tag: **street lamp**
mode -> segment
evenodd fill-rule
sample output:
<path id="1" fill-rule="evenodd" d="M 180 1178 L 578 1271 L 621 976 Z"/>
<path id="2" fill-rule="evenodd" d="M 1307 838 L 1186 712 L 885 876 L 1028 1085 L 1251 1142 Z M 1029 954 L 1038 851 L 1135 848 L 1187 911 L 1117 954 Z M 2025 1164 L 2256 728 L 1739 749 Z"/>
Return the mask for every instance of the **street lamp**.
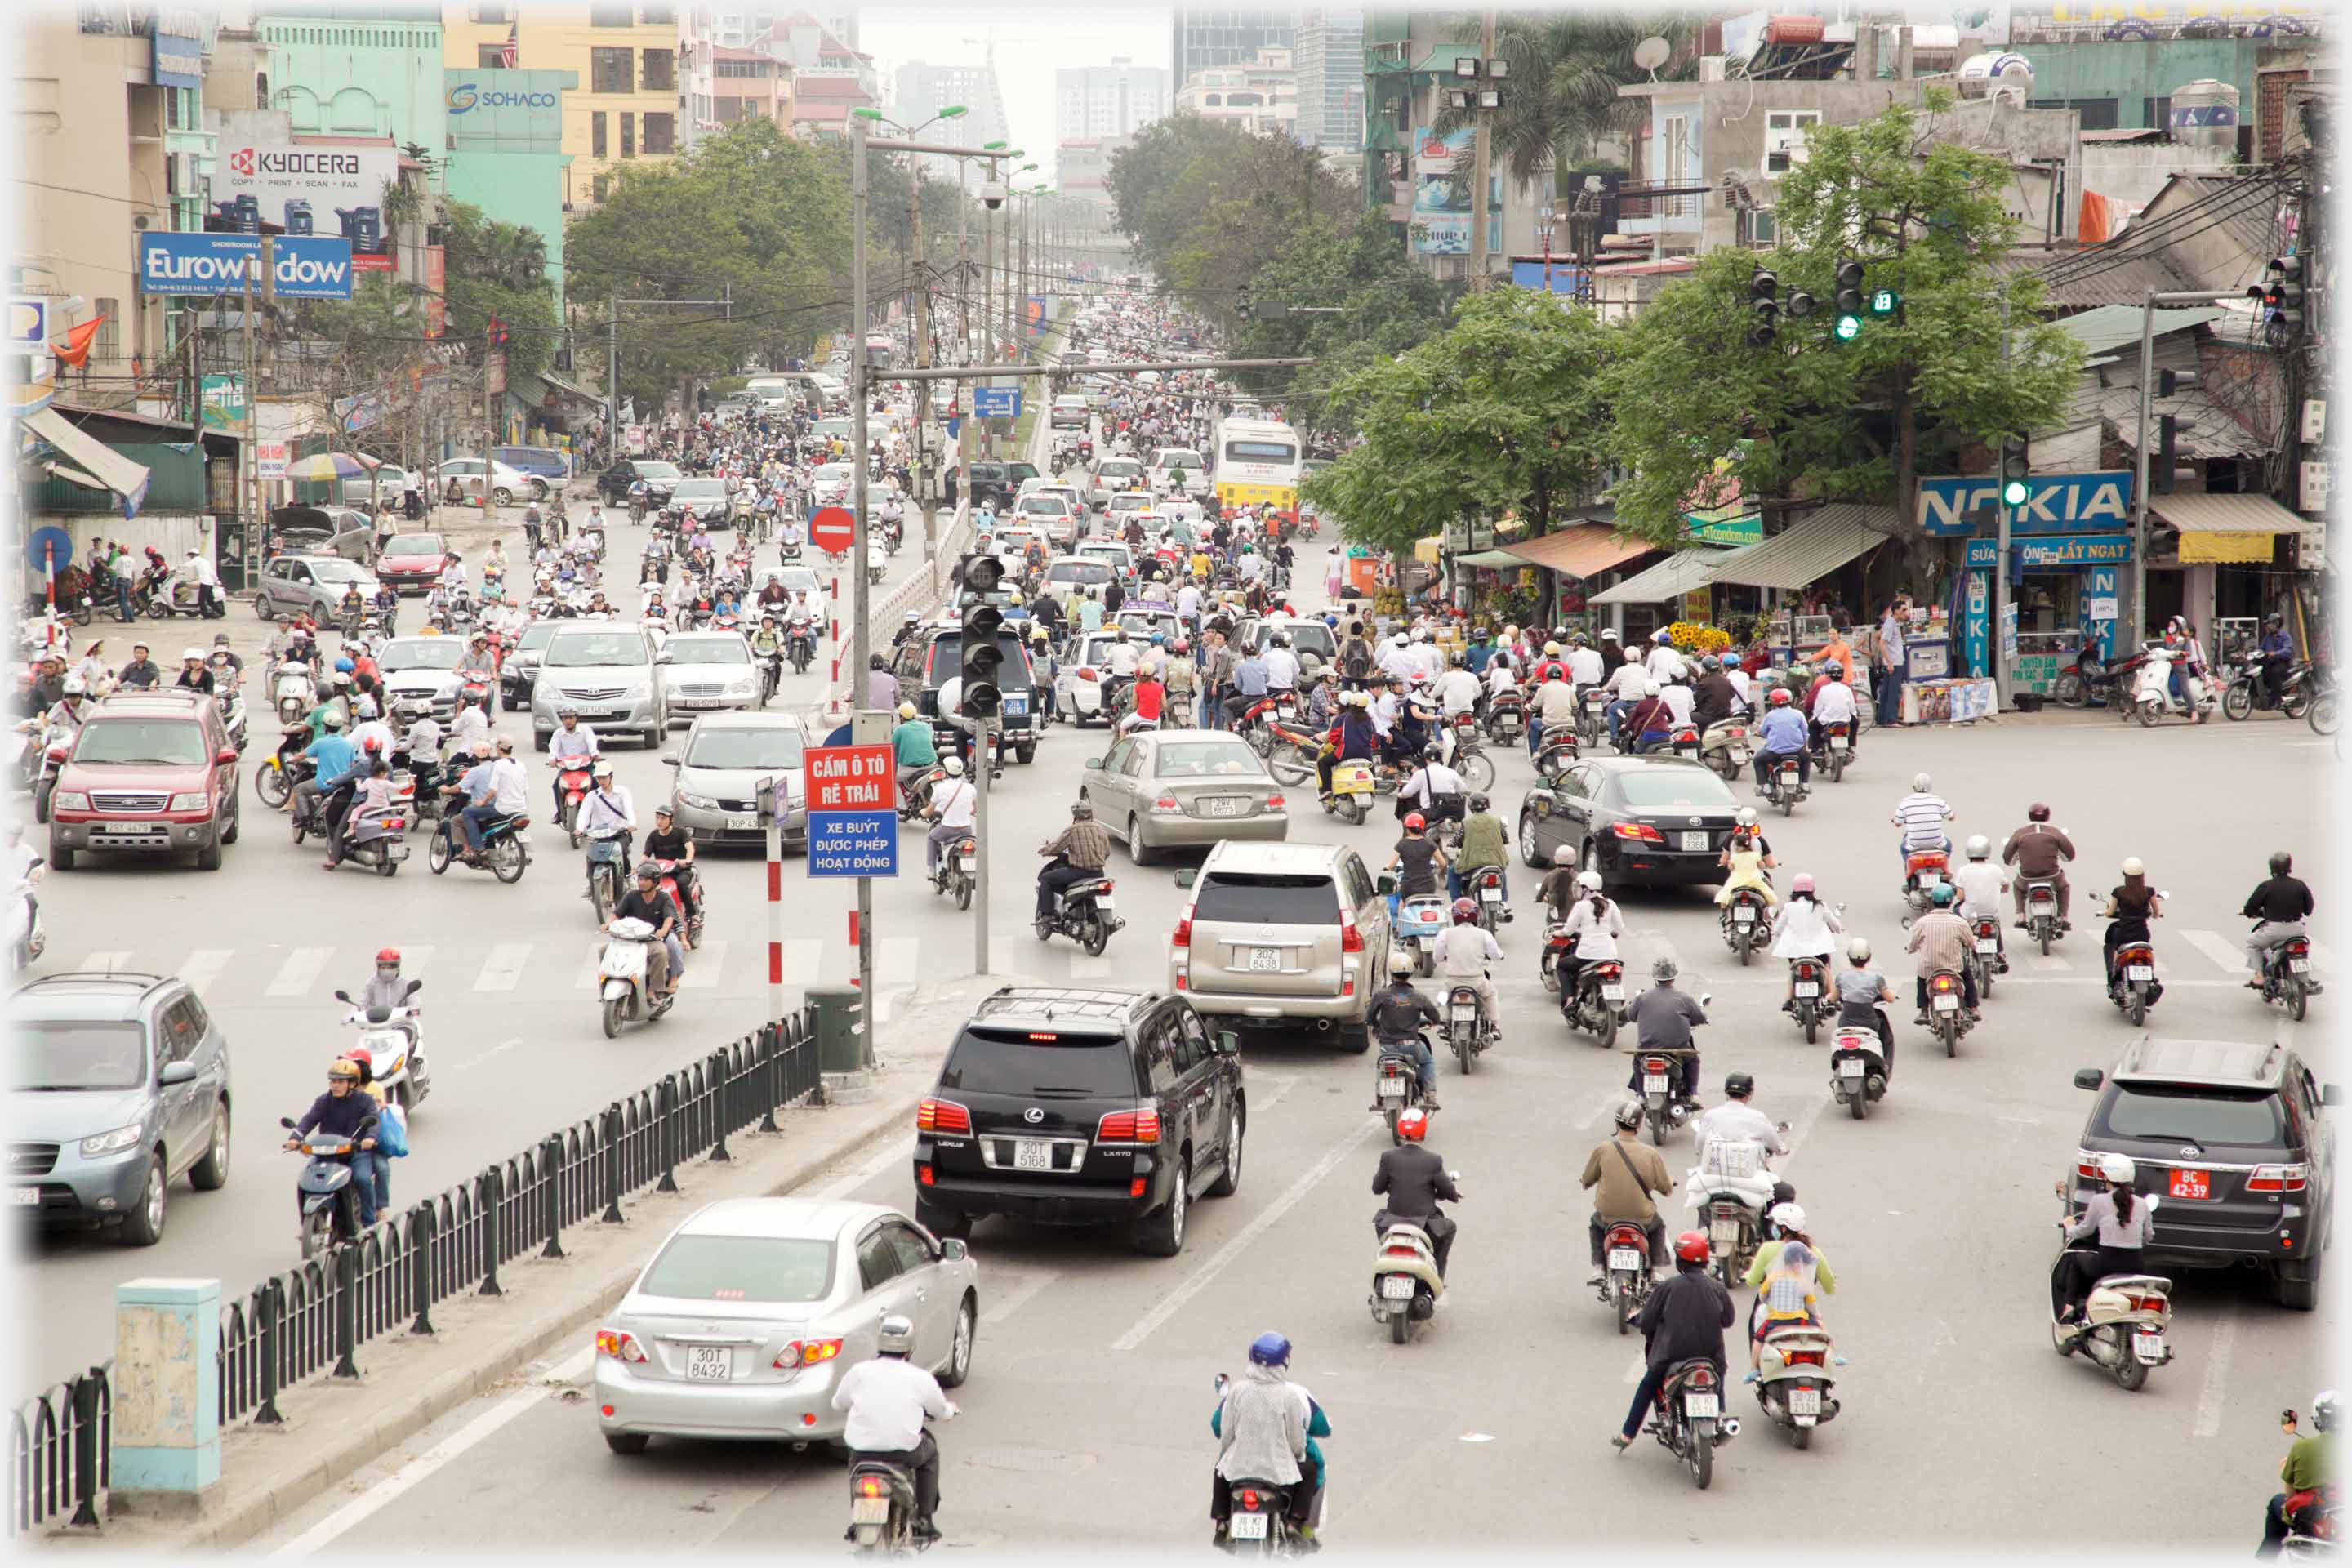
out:
<path id="1" fill-rule="evenodd" d="M 1452 75 L 1455 88 L 1445 95 L 1451 109 L 1471 115 L 1475 126 L 1471 198 L 1470 286 L 1474 292 L 1486 288 L 1488 258 L 1488 199 L 1490 152 L 1489 113 L 1499 109 L 1503 99 L 1499 85 L 1509 78 L 1509 62 L 1495 53 L 1494 16 L 1491 10 L 1486 15 L 1480 53 L 1457 57 Z"/>

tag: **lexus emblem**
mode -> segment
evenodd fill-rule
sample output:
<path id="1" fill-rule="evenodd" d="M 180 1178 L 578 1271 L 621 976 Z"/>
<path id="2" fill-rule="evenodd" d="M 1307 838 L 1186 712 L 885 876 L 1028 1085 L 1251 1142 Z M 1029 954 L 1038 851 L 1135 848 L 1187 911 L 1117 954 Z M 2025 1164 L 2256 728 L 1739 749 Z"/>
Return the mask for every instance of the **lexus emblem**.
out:
<path id="1" fill-rule="evenodd" d="M 1045 1117 L 1045 1112 L 1039 1108 L 1032 1107 L 1024 1110 L 1024 1121 L 1033 1125 L 1041 1124 Z"/>

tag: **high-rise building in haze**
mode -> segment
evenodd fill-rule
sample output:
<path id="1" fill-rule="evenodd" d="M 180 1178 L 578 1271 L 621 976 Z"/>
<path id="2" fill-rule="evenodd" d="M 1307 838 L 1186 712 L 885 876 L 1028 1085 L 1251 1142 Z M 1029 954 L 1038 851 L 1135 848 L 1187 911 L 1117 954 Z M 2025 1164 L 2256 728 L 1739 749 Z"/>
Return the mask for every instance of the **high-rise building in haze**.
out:
<path id="1" fill-rule="evenodd" d="M 898 68 L 891 117 L 911 129 L 920 126 L 945 107 L 962 105 L 968 113 L 928 127 L 919 139 L 976 149 L 989 142 L 1010 139 L 1007 115 L 992 63 L 933 65 L 915 60 Z M 929 172 L 936 177 L 956 178 L 956 160 L 940 154 L 925 160 Z"/>
<path id="2" fill-rule="evenodd" d="M 1364 138 L 1363 13 L 1360 8 L 1318 7 L 1299 10 L 1293 47 L 1298 98 L 1297 133 L 1302 144 L 1334 153 L 1360 153 Z"/>
<path id="3" fill-rule="evenodd" d="M 1169 112 L 1172 87 L 1169 71 L 1164 68 L 1137 65 L 1125 58 L 1114 58 L 1109 65 L 1059 69 L 1056 73 L 1056 142 L 1066 142 L 1129 136 Z"/>
<path id="4" fill-rule="evenodd" d="M 1293 43 L 1297 12 L 1292 8 L 1254 7 L 1196 7 L 1178 5 L 1172 9 L 1171 80 L 1180 86 L 1202 69 L 1253 61 L 1260 49 L 1269 47 L 1289 47 Z"/>

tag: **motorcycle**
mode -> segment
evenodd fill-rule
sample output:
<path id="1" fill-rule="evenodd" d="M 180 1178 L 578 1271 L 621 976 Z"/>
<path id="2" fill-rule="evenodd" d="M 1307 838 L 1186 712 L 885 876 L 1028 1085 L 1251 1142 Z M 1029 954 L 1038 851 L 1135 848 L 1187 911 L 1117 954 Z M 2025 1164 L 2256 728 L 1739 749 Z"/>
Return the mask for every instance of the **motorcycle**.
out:
<path id="1" fill-rule="evenodd" d="M 1869 1102 L 1883 1098 L 1888 1086 L 1888 1068 L 1876 1028 L 1841 1023 L 1833 1033 L 1831 1060 L 1831 1086 L 1833 1099 L 1847 1107 L 1853 1121 L 1866 1120 Z"/>
<path id="2" fill-rule="evenodd" d="M 1413 952 L 1419 974 L 1426 977 L 1433 972 L 1435 944 L 1448 922 L 1448 902 L 1433 893 L 1412 895 L 1400 900 L 1395 939 L 1398 945 Z"/>
<path id="3" fill-rule="evenodd" d="M 1445 1290 L 1435 1266 L 1433 1243 L 1425 1228 L 1405 1220 L 1391 1218 L 1380 1234 L 1370 1306 L 1376 1321 L 1386 1321 L 1394 1345 L 1406 1343 L 1415 1324 L 1429 1321 Z"/>
<path id="4" fill-rule="evenodd" d="M 1989 1000 L 2004 963 L 2000 953 L 2000 927 L 1998 915 L 1978 915 L 1970 918 L 1973 938 L 1969 964 L 1974 975 L 1980 1003 Z"/>
<path id="5" fill-rule="evenodd" d="M 1738 1434 L 1739 1419 L 1722 1414 L 1722 1383 L 1710 1362 L 1699 1359 L 1677 1363 L 1670 1371 L 1659 1392 L 1659 1413 L 1654 1416 L 1648 1429 L 1667 1450 L 1688 1466 L 1697 1489 L 1706 1490 L 1711 1479 L 1714 1449 Z"/>
<path id="6" fill-rule="evenodd" d="M 483 828 L 483 849 L 479 860 L 473 863 L 474 868 L 489 870 L 504 884 L 518 883 L 530 864 L 529 844 L 524 833 L 531 822 L 528 815 L 519 815 L 492 822 Z M 436 876 L 444 875 L 453 862 L 463 863 L 464 847 L 457 811 L 444 810 L 428 848 L 427 866 Z"/>
<path id="7" fill-rule="evenodd" d="M 79 732 L 59 724 L 40 726 L 34 744 L 37 750 L 30 786 L 33 796 L 35 822 L 48 823 L 57 774 L 69 755 Z M 24 726 L 27 733 L 32 733 L 38 721 Z"/>
<path id="8" fill-rule="evenodd" d="M 1831 1369 L 1835 1358 L 1833 1342 L 1826 1331 L 1819 1328 L 1792 1323 L 1766 1331 L 1761 1348 L 1757 1394 L 1765 1415 L 1788 1432 L 1792 1447 L 1806 1450 L 1818 1426 L 1834 1418 L 1840 1409 Z"/>
<path id="9" fill-rule="evenodd" d="M 1489 701 L 1485 723 L 1487 736 L 1496 746 L 1515 743 L 1524 732 L 1527 721 L 1524 698 L 1515 689 L 1494 696 Z"/>
<path id="10" fill-rule="evenodd" d="M 2078 1320 L 2062 1322 L 2063 1275 L 2068 1252 L 2087 1243 L 2063 1245 L 2053 1264 L 2050 1281 L 2051 1329 L 2053 1346 L 2062 1357 L 2080 1353 L 2111 1375 L 2125 1391 L 2137 1392 L 2144 1385 L 2151 1370 L 2174 1359 L 2166 1337 L 2169 1323 L 2171 1280 L 2145 1273 L 2108 1276 L 2095 1281 Z M 2161 1195 L 2143 1195 L 2139 1200 L 2153 1211 Z"/>
<path id="11" fill-rule="evenodd" d="M 274 809 L 285 805 L 296 784 L 314 775 L 315 764 L 303 752 L 310 741 L 308 727 L 297 722 L 285 728 L 279 748 L 257 765 L 255 779 L 256 791 L 265 804 Z"/>
<path id="12" fill-rule="evenodd" d="M 1475 1071 L 1476 1058 L 1494 1044 L 1498 1033 L 1495 1020 L 1487 1018 L 1482 999 L 1475 987 L 1459 984 L 1450 989 L 1446 1005 L 1447 1041 L 1465 1076 Z"/>
<path id="13" fill-rule="evenodd" d="M 858 1557 L 898 1556 L 927 1550 L 933 1539 L 915 1534 L 917 1491 L 913 1470 L 878 1458 L 855 1458 L 849 1468 L 851 1505 L 850 1524 L 846 1535 Z M 949 1405 L 950 1417 L 959 1413 L 956 1406 Z"/>
<path id="14" fill-rule="evenodd" d="M 346 992 L 334 991 L 334 998 L 353 1008 L 341 1022 L 360 1031 L 354 1047 L 369 1052 L 373 1084 L 387 1100 L 408 1111 L 430 1094 L 429 1067 L 422 1046 L 421 1010 L 406 1004 L 360 1009 Z M 407 981 L 403 997 L 413 996 L 423 985 L 422 980 Z"/>
<path id="15" fill-rule="evenodd" d="M 1538 777 L 1555 778 L 1580 759 L 1580 730 L 1565 725 L 1547 727 L 1538 737 L 1534 766 Z"/>
<path id="16" fill-rule="evenodd" d="M 2299 1022 L 2306 1016 L 2308 997 L 2322 988 L 2309 977 L 2311 965 L 2309 942 L 2297 936 L 2266 950 L 2262 974 L 2263 1002 L 2282 1002 L 2286 1007 L 2292 1018 Z"/>
<path id="17" fill-rule="evenodd" d="M 2057 881 L 2054 878 L 2026 879 L 2025 885 L 2026 926 L 2031 939 L 2037 942 L 2042 954 L 2047 955 L 2053 944 L 2070 926 L 2058 918 Z"/>
<path id="18" fill-rule="evenodd" d="M 1743 886 L 1734 889 L 1728 902 L 1723 906 L 1719 917 L 1719 928 L 1726 944 L 1737 954 L 1743 968 L 1748 963 L 1752 955 L 1770 938 L 1770 908 L 1761 889 Z"/>
<path id="19" fill-rule="evenodd" d="M 2143 940 L 2124 942 L 2116 949 L 2114 972 L 2109 981 L 2110 1000 L 2125 1014 L 2135 1027 L 2144 1024 L 2147 1011 L 2160 996 L 2163 988 L 2156 978 L 2151 942 Z"/>
<path id="20" fill-rule="evenodd" d="M 1609 1221 L 1603 1243 L 1604 1270 L 1597 1291 L 1603 1305 L 1613 1305 L 1619 1334 L 1626 1334 L 1640 1317 L 1653 1288 L 1649 1237 L 1643 1226 L 1633 1222 Z"/>
<path id="21" fill-rule="evenodd" d="M 382 816 L 358 814 L 356 804 L 347 814 L 339 829 L 346 836 L 341 862 L 362 867 L 389 879 L 410 857 L 410 847 L 404 841 L 408 826 L 405 805 L 396 801 L 391 809 Z"/>
<path id="22" fill-rule="evenodd" d="M 1488 868 L 1472 873 L 1468 886 L 1477 908 L 1477 923 L 1482 930 L 1493 934 L 1502 922 L 1506 911 L 1502 872 L 1498 869 Z"/>
<path id="23" fill-rule="evenodd" d="M 1694 762 L 1700 761 L 1701 742 L 1698 731 L 1686 725 L 1676 725 L 1670 731 L 1667 751 L 1674 758 Z"/>
<path id="24" fill-rule="evenodd" d="M 1076 883 L 1057 892 L 1053 915 L 1034 920 L 1036 938 L 1043 942 L 1057 932 L 1077 942 L 1090 956 L 1099 956 L 1105 950 L 1110 936 L 1126 923 L 1115 914 L 1113 881 L 1108 878 Z"/>
<path id="25" fill-rule="evenodd" d="M 1612 1046 L 1625 1018 L 1625 993 L 1622 961 L 1613 959 L 1596 959 L 1586 962 L 1579 973 L 1574 987 L 1563 1005 L 1563 1016 L 1571 1029 L 1590 1030 L 1603 1047 Z"/>
<path id="26" fill-rule="evenodd" d="M 1790 994 L 1788 1006 L 1810 1045 L 1816 1041 L 1818 1026 L 1828 1010 L 1829 1001 L 1825 989 L 1830 984 L 1826 961 L 1817 956 L 1799 956 L 1789 959 Z"/>
<path id="27" fill-rule="evenodd" d="M 1607 733 L 1608 692 L 1604 688 L 1592 687 L 1580 693 L 1580 707 L 1578 721 L 1578 729 L 1585 746 L 1597 745 Z"/>
<path id="28" fill-rule="evenodd" d="M 1791 753 L 1772 762 L 1766 771 L 1764 791 L 1768 805 L 1777 805 L 1785 816 L 1792 816 L 1795 805 L 1810 795 L 1810 787 L 1802 779 L 1799 756 Z"/>
<path id="29" fill-rule="evenodd" d="M 1331 773 L 1331 791 L 1319 801 L 1326 813 L 1339 816 L 1352 826 L 1366 821 L 1378 790 L 1377 774 L 1371 763 L 1362 758 L 1336 762 Z"/>
<path id="30" fill-rule="evenodd" d="M 2200 676 L 2184 674 L 2185 701 L 2171 693 L 2172 652 L 2159 645 L 2149 647 L 2134 680 L 2130 703 L 2118 709 L 2118 717 L 2127 721 L 2136 719 L 2144 727 L 2153 727 L 2165 717 L 2174 713 L 2198 721 L 2212 707 L 2213 697 Z"/>
<path id="31" fill-rule="evenodd" d="M 1744 719 L 1727 718 L 1707 725 L 1700 739 L 1700 758 L 1727 782 L 1735 781 L 1750 762 L 1749 731 Z"/>
<path id="32" fill-rule="evenodd" d="M 579 821 L 581 805 L 592 785 L 592 769 L 594 758 L 587 756 L 569 756 L 551 760 L 559 772 L 559 784 L 563 795 L 560 826 L 566 834 L 572 847 L 579 847 L 582 836 Z"/>
<path id="33" fill-rule="evenodd" d="M 316 1130 L 302 1137 L 294 1152 L 309 1158 L 298 1179 L 298 1234 L 302 1259 L 322 1257 L 331 1246 L 356 1242 L 360 1237 L 359 1208 L 351 1159 L 362 1141 L 373 1136 L 378 1119 L 373 1115 L 362 1121 L 356 1137 Z M 290 1131 L 297 1126 L 292 1118 L 281 1118 L 280 1125 Z"/>
<path id="34" fill-rule="evenodd" d="M 2111 665 L 2088 647 L 2073 650 L 2074 662 L 2063 668 L 2053 680 L 2052 695 L 2061 706 L 2074 709 L 2107 705 L 2131 688 L 2129 683 L 2144 659 L 2144 654 L 2135 654 Z M 2063 649 L 2060 658 L 2069 657 Z"/>
<path id="35" fill-rule="evenodd" d="M 1442 760 L 1461 773 L 1471 791 L 1483 793 L 1493 788 L 1496 774 L 1494 762 L 1486 754 L 1480 741 L 1475 715 L 1466 710 L 1456 715 L 1448 728 L 1450 731 L 1448 752 Z"/>
<path id="36" fill-rule="evenodd" d="M 653 924 L 635 918 L 613 921 L 597 965 L 603 1032 L 608 1039 L 617 1037 L 623 1022 L 653 1022 L 668 1012 L 676 998 L 667 994 L 651 993 L 647 984 L 649 947 L 656 939 Z"/>
<path id="37" fill-rule="evenodd" d="M 804 628 L 795 627 L 789 634 L 787 646 L 788 653 L 797 673 L 805 674 L 815 658 L 815 644 L 814 635 Z"/>
<path id="38" fill-rule="evenodd" d="M 1649 1049 L 1637 1047 L 1633 1049 L 1638 1065 L 1645 1115 L 1654 1143 L 1661 1147 L 1670 1131 L 1679 1129 L 1694 1110 L 1683 1090 L 1682 1057 L 1688 1053 Z"/>
<path id="39" fill-rule="evenodd" d="M 620 830 L 608 830 L 590 836 L 586 861 L 588 893 L 599 928 L 610 920 L 627 889 L 627 870 L 624 859 L 624 837 Z"/>
<path id="40" fill-rule="evenodd" d="M 289 725 L 302 720 L 317 701 L 316 685 L 307 665 L 289 661 L 278 664 L 273 676 L 272 693 L 279 719 Z"/>
<path id="41" fill-rule="evenodd" d="M 976 882 L 976 837 L 967 835 L 950 844 L 941 855 L 932 879 L 934 891 L 953 898 L 960 910 L 968 910 Z"/>
<path id="42" fill-rule="evenodd" d="M 1406 1110 L 1419 1108 L 1423 1100 L 1416 1054 L 1396 1042 L 1383 1040 L 1375 1063 L 1375 1098 L 1372 1109 L 1383 1114 L 1394 1147 L 1403 1142 L 1396 1130 L 1399 1116 Z"/>
<path id="43" fill-rule="evenodd" d="M 1952 971 L 1939 970 L 1928 976 L 1927 984 L 1928 1005 L 1927 1026 L 1939 1035 L 1946 1046 L 1948 1057 L 1956 1057 L 1958 1041 L 1973 1027 L 1973 1018 L 1964 1005 L 1962 976 Z"/>
<path id="44" fill-rule="evenodd" d="M 1823 726 L 1820 766 L 1826 771 L 1832 783 L 1841 782 L 1843 773 L 1853 759 L 1851 727 L 1843 722 L 1832 722 Z"/>
<path id="45" fill-rule="evenodd" d="M 2275 700 L 2263 695 L 2259 665 L 2232 679 L 2221 699 L 2221 711 L 2233 721 L 2242 721 L 2256 711 L 2279 711 L 2291 721 L 2303 719 L 2315 696 L 2329 684 L 2316 667 L 2306 661 L 2298 661 L 2291 666 Z"/>
<path id="46" fill-rule="evenodd" d="M 1906 856 L 1906 871 L 1902 895 L 1909 911 L 1902 920 L 1902 925 L 1907 929 L 1916 914 L 1930 907 L 1932 889 L 1948 879 L 1948 849 L 1910 849 Z"/>

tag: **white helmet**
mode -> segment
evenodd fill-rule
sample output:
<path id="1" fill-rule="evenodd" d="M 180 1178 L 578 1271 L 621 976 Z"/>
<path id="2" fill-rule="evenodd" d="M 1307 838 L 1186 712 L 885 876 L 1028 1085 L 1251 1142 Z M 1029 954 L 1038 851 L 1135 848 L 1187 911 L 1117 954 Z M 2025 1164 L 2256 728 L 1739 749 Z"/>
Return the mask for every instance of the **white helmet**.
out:
<path id="1" fill-rule="evenodd" d="M 2102 1177 L 2111 1184 L 2130 1184 L 2136 1181 L 2136 1165 L 2130 1158 L 2117 1153 L 2106 1153 L 2100 1158 L 2099 1167 Z"/>
<path id="2" fill-rule="evenodd" d="M 85 680 L 80 676 L 68 676 L 62 685 L 62 695 L 66 697 L 77 697 L 86 694 L 87 687 Z"/>
<path id="3" fill-rule="evenodd" d="M 1757 813 L 1754 808 L 1743 807 L 1738 812 L 1736 819 L 1738 825 L 1744 827 L 1756 826 L 1759 820 Z"/>
<path id="4" fill-rule="evenodd" d="M 1658 682 L 1654 680 L 1645 680 L 1643 686 L 1643 694 L 1648 697 L 1657 697 L 1660 693 L 1661 688 Z"/>
<path id="5" fill-rule="evenodd" d="M 1920 794 L 1929 793 L 1931 783 L 1930 776 L 1924 772 L 1916 775 L 1912 783 L 1913 792 Z"/>
<path id="6" fill-rule="evenodd" d="M 1866 938 L 1855 935 L 1848 944 L 1847 952 L 1849 959 L 1855 963 L 1867 963 L 1871 956 L 1871 945 Z"/>
<path id="7" fill-rule="evenodd" d="M 1597 871 L 1589 869 L 1580 873 L 1578 879 L 1578 885 L 1580 889 L 1587 892 L 1601 892 L 1603 885 L 1601 877 Z"/>
<path id="8" fill-rule="evenodd" d="M 2125 858 L 2120 867 L 2121 874 L 2127 878 L 2145 876 L 2144 863 L 2137 857 Z"/>
<path id="9" fill-rule="evenodd" d="M 204 648 L 192 647 L 184 648 L 181 658 L 183 661 L 191 660 L 201 660 L 206 658 L 206 652 Z"/>
<path id="10" fill-rule="evenodd" d="M 945 760 L 942 765 L 945 772 L 950 777 L 961 777 L 965 770 L 961 758 L 951 756 Z"/>
<path id="11" fill-rule="evenodd" d="M 2314 1429 L 2321 1433 L 2327 1433 L 2334 1428 L 2340 1397 L 2336 1391 L 2331 1389 L 2319 1392 L 2313 1397 L 2311 1414 Z"/>
<path id="12" fill-rule="evenodd" d="M 1990 850 L 1990 839 L 1983 836 L 1973 836 L 1967 841 L 1966 853 L 1969 859 L 1983 859 L 1989 858 Z"/>
<path id="13" fill-rule="evenodd" d="M 1783 1202 L 1771 1206 L 1767 1215 L 1768 1220 L 1783 1231 L 1801 1233 L 1805 1228 L 1806 1215 L 1801 1207 L 1793 1202 Z"/>

